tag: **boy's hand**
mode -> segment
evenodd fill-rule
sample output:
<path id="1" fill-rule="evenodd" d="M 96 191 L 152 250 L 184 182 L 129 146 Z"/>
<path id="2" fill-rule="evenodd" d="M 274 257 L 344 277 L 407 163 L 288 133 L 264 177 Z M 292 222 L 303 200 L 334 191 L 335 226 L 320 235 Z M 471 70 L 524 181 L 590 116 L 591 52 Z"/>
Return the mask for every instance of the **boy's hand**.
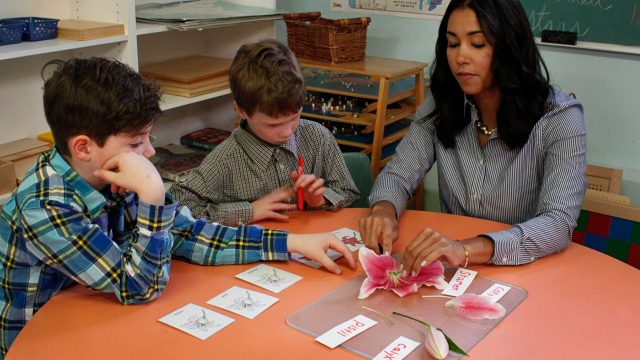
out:
<path id="1" fill-rule="evenodd" d="M 165 199 L 165 192 L 164 185 L 160 176 L 153 164 L 145 156 L 132 152 L 122 152 L 111 158 L 104 163 L 102 168 L 94 171 L 94 176 L 111 185 L 111 192 L 117 192 L 132 191 L 138 194 L 139 199 L 147 204 L 156 205 L 164 205 Z"/>
<path id="2" fill-rule="evenodd" d="M 319 234 L 289 234 L 288 239 L 288 251 L 302 254 L 304 256 L 319 263 L 330 271 L 339 275 L 343 272 L 338 265 L 325 254 L 330 248 L 342 254 L 347 260 L 350 268 L 355 269 L 355 260 L 353 255 L 343 242 L 339 240 L 331 233 L 321 233 Z"/>
<path id="3" fill-rule="evenodd" d="M 288 211 L 296 209 L 296 205 L 285 202 L 290 201 L 293 197 L 293 190 L 290 188 L 280 188 L 275 190 L 263 197 L 251 203 L 253 212 L 252 213 L 252 221 L 257 221 L 265 219 L 274 219 L 284 221 L 289 218 L 285 215 L 278 212 L 280 211 Z"/>
<path id="4" fill-rule="evenodd" d="M 294 182 L 294 190 L 296 191 L 300 188 L 302 188 L 304 193 L 304 201 L 310 206 L 315 208 L 320 207 L 326 204 L 324 196 L 325 187 L 324 186 L 325 181 L 321 178 L 317 178 L 314 174 L 304 174 L 299 177 L 297 172 L 293 171 L 291 173 L 291 177 Z"/>

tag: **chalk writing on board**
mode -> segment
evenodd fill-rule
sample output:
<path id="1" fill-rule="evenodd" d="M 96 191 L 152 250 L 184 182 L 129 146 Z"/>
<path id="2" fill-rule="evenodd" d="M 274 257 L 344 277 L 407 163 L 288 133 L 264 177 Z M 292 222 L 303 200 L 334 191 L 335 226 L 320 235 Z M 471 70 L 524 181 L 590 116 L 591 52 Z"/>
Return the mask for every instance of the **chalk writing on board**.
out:
<path id="1" fill-rule="evenodd" d="M 638 3 L 634 3 L 633 6 L 630 19 L 630 24 L 632 25 L 636 25 L 640 26 L 640 6 Z"/>
<path id="2" fill-rule="evenodd" d="M 547 9 L 546 4 L 543 4 L 541 8 L 537 9 L 532 9 L 529 14 L 529 19 L 530 25 L 534 33 L 538 33 L 542 30 L 549 30 L 547 29 L 566 31 L 576 32 L 579 37 L 583 37 L 589 33 L 590 29 L 588 26 L 581 26 L 580 21 L 575 21 L 575 23 L 568 23 L 565 21 L 552 19 L 553 13 Z"/>

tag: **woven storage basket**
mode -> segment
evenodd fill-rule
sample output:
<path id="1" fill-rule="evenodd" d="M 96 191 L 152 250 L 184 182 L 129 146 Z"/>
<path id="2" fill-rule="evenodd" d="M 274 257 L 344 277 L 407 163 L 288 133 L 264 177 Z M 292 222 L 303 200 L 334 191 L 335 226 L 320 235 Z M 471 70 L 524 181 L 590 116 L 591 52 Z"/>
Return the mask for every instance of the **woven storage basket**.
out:
<path id="1" fill-rule="evenodd" d="M 365 55 L 367 28 L 371 20 L 369 17 L 332 20 L 322 18 L 319 11 L 318 12 L 304 13 L 285 14 L 284 19 L 287 25 L 288 46 L 298 57 L 333 63 L 356 61 L 364 60 Z"/>

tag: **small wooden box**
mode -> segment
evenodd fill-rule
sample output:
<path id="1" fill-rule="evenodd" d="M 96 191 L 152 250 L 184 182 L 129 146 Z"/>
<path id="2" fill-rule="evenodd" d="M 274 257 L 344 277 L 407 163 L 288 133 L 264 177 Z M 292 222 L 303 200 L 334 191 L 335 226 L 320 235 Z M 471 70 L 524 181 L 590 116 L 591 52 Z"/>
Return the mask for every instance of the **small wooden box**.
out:
<path id="1" fill-rule="evenodd" d="M 16 187 L 16 177 L 14 163 L 0 160 L 0 195 L 12 192 Z"/>
<path id="2" fill-rule="evenodd" d="M 99 22 L 76 19 L 65 19 L 58 22 L 58 38 L 73 40 L 78 40 L 82 41 L 108 37 L 123 35 L 125 34 L 124 24 Z"/>

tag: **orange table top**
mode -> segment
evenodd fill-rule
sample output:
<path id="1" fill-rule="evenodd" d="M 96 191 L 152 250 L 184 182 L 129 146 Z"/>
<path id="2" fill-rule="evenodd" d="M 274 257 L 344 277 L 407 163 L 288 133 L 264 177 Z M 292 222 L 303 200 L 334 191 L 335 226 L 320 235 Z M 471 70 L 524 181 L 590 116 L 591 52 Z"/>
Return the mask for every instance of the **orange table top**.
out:
<path id="1" fill-rule="evenodd" d="M 256 265 L 198 266 L 175 260 L 172 264 L 171 280 L 160 298 L 148 304 L 124 306 L 119 303 L 113 294 L 103 294 L 77 286 L 62 292 L 47 303 L 24 328 L 10 349 L 6 359 L 57 358 L 144 358 L 165 359 L 184 358 L 257 359 L 261 358 L 316 359 L 357 359 L 361 357 L 341 348 L 329 349 L 317 342 L 312 337 L 285 325 L 287 316 L 341 285 L 362 270 L 351 271 L 347 267 L 341 277 L 294 262 L 268 264 L 304 276 L 303 280 L 275 295 L 281 300 L 252 321 L 209 305 L 205 302 L 234 285 L 269 293 L 265 290 L 235 278 L 236 274 Z M 577 244 L 573 244 L 565 250 L 527 265 L 514 267 L 472 266 L 480 275 L 520 286 L 528 291 L 528 298 L 470 351 L 472 359 L 617 358 L 632 358 L 637 340 L 637 327 L 640 321 L 640 271 L 615 259 Z M 460 238 L 507 227 L 502 224 L 472 218 L 428 212 L 406 211 L 401 218 L 399 247 L 405 246 L 422 227 L 430 226 L 453 238 Z M 188 303 L 192 303 L 215 310 L 236 319 L 234 323 L 204 341 L 161 323 L 157 320 Z M 264 226 L 286 229 L 300 233 L 330 231 L 345 227 L 358 229 L 358 219 L 367 213 L 368 209 L 343 209 L 336 212 L 293 212 L 289 222 L 262 222 Z"/>

